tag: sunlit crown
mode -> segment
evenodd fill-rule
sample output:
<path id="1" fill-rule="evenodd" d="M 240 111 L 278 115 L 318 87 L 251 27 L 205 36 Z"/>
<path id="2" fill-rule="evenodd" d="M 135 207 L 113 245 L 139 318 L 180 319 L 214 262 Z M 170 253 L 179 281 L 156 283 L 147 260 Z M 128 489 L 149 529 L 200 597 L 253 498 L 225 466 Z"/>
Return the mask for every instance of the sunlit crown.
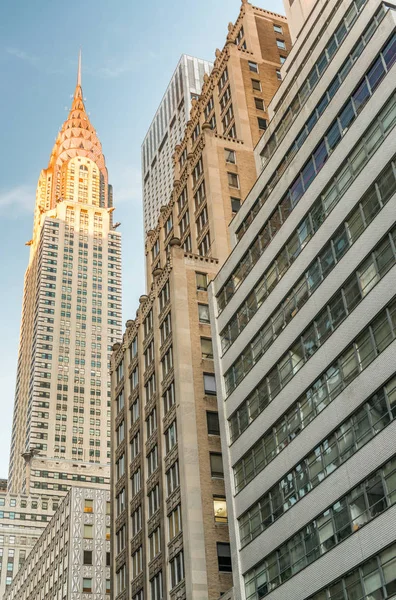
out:
<path id="1" fill-rule="evenodd" d="M 62 173 L 70 159 L 77 157 L 84 157 L 95 162 L 101 172 L 102 180 L 105 189 L 107 190 L 108 178 L 102 147 L 95 130 L 90 121 L 85 108 L 81 83 L 81 53 L 79 59 L 77 81 L 72 104 L 68 117 L 64 123 L 58 135 L 50 157 L 47 172 L 52 172 L 54 182 L 58 182 L 58 186 L 53 186 L 51 203 L 52 207 L 56 201 L 62 199 L 59 184 L 62 177 Z"/>

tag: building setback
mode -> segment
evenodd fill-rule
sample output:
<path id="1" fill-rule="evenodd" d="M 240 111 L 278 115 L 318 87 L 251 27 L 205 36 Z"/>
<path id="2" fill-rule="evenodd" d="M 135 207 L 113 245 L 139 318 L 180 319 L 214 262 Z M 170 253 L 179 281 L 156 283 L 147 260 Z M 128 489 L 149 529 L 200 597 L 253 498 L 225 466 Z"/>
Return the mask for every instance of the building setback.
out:
<path id="1" fill-rule="evenodd" d="M 201 92 L 204 75 L 209 74 L 213 66 L 210 62 L 186 55 L 182 55 L 154 117 L 143 142 L 141 150 L 142 169 L 143 205 L 144 229 L 145 233 L 156 226 L 161 205 L 169 203 L 172 193 L 174 176 L 173 171 L 173 154 L 175 146 L 183 139 L 185 127 L 188 120 L 192 104 L 192 100 L 198 98 Z"/>
<path id="2" fill-rule="evenodd" d="M 282 57 L 291 47 L 285 18 L 243 2 L 237 22 L 230 26 L 224 50 L 217 50 L 212 74 L 205 78 L 201 96 L 193 104 L 185 134 L 175 153 L 175 177 L 170 203 L 161 207 L 157 227 L 147 233 L 146 250 L 148 293 L 141 297 L 135 320 L 129 320 L 121 345 L 115 345 L 112 357 L 112 512 L 114 536 L 112 541 L 114 597 L 118 599 L 216 600 L 232 587 L 231 562 L 217 408 L 212 346 L 208 307 L 207 286 L 229 253 L 228 225 L 257 177 L 253 150 L 267 123 L 266 107 L 278 86 L 278 73 Z"/>
<path id="3" fill-rule="evenodd" d="M 50 597 L 59 600 L 84 600 L 88 598 L 110 600 L 110 491 L 74 487 L 70 489 L 25 561 L 20 567 L 11 587 L 4 596 L 4 600 L 43 600 Z"/>
<path id="4" fill-rule="evenodd" d="M 29 263 L 25 277 L 8 485 L 12 493 L 30 493 L 30 462 L 36 455 L 51 461 L 50 475 L 44 467 L 40 474 L 34 473 L 34 491 L 56 489 L 59 483 L 53 473 L 69 468 L 70 486 L 84 467 L 101 478 L 110 461 L 110 443 L 107 411 L 110 403 L 109 363 L 111 344 L 121 337 L 121 264 L 120 233 L 114 229 L 112 219 L 112 192 L 100 142 L 86 112 L 82 92 L 80 63 L 77 83 L 70 112 L 57 137 L 47 169 L 41 172 L 37 189 L 32 239 L 26 244 L 30 247 Z"/>
<path id="5" fill-rule="evenodd" d="M 301 3 L 287 7 L 295 43 L 282 70 L 282 82 L 269 107 L 270 125 L 254 151 L 260 175 L 230 227 L 234 250 L 210 287 L 211 309 L 218 400 L 236 599 L 351 600 L 355 598 L 393 598 L 396 591 L 396 457 L 395 452 L 396 360 L 396 245 L 396 93 L 396 7 L 374 0 L 314 2 L 307 20 L 301 20 Z"/>

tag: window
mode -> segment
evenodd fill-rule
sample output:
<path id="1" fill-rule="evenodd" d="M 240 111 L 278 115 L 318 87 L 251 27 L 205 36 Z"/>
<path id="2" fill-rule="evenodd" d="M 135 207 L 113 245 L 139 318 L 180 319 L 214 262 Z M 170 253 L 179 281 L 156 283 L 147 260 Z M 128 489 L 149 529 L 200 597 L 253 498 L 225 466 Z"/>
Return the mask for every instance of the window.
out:
<path id="1" fill-rule="evenodd" d="M 176 461 L 170 468 L 166 473 L 167 487 L 167 496 L 170 496 L 176 489 L 179 485 L 179 478 L 178 461 Z"/>
<path id="2" fill-rule="evenodd" d="M 141 487 L 141 474 L 140 467 L 138 470 L 134 472 L 131 478 L 132 488 L 132 495 L 134 496 L 140 491 Z"/>
<path id="3" fill-rule="evenodd" d="M 203 165 L 202 158 L 200 158 L 197 163 L 193 170 L 192 177 L 193 175 L 193 186 L 195 186 L 198 182 L 200 178 L 203 173 Z"/>
<path id="4" fill-rule="evenodd" d="M 207 289 L 208 282 L 207 281 L 207 274 L 203 273 L 196 273 L 196 280 L 197 290 L 204 291 L 208 290 Z"/>
<path id="5" fill-rule="evenodd" d="M 125 456 L 124 454 L 119 457 L 118 461 L 116 461 L 116 473 L 117 481 L 124 475 L 125 471 Z"/>
<path id="6" fill-rule="evenodd" d="M 84 525 L 83 531 L 84 535 L 84 539 L 93 539 L 93 525 L 85 524 Z"/>
<path id="7" fill-rule="evenodd" d="M 210 323 L 209 306 L 205 304 L 198 304 L 198 308 L 199 320 L 200 323 Z"/>
<path id="8" fill-rule="evenodd" d="M 148 497 L 148 508 L 149 518 L 154 515 L 154 513 L 158 510 L 160 505 L 159 492 L 159 486 L 158 484 L 149 492 Z"/>
<path id="9" fill-rule="evenodd" d="M 213 499 L 214 514 L 214 518 L 216 523 L 228 523 L 228 517 L 226 499 L 224 496 L 214 496 Z"/>
<path id="10" fill-rule="evenodd" d="M 275 33 L 278 33 L 283 34 L 283 31 L 281 26 L 279 25 L 274 24 L 274 29 Z"/>
<path id="11" fill-rule="evenodd" d="M 186 231 L 189 224 L 189 212 L 187 209 L 179 223 L 180 235 L 182 237 Z"/>
<path id="12" fill-rule="evenodd" d="M 217 391 L 216 390 L 216 382 L 215 375 L 210 373 L 204 373 L 204 390 L 206 395 L 216 395 Z"/>
<path id="13" fill-rule="evenodd" d="M 164 356 L 161 362 L 162 366 L 162 375 L 163 379 L 168 375 L 171 370 L 173 366 L 173 357 L 172 348 L 171 346 Z"/>
<path id="14" fill-rule="evenodd" d="M 286 57 L 281 55 L 280 56 L 280 63 L 283 64 L 285 63 L 286 59 Z"/>
<path id="15" fill-rule="evenodd" d="M 213 351 L 212 340 L 208 338 L 201 338 L 201 346 L 202 358 L 205 359 L 213 359 Z"/>
<path id="16" fill-rule="evenodd" d="M 259 72 L 258 64 L 254 62 L 250 61 L 248 61 L 249 70 L 252 72 L 257 73 Z"/>
<path id="17" fill-rule="evenodd" d="M 160 527 L 157 527 L 149 537 L 149 558 L 150 562 L 152 560 L 160 553 L 161 549 L 161 542 Z"/>
<path id="18" fill-rule="evenodd" d="M 143 554 L 141 545 L 138 550 L 133 554 L 132 555 L 132 579 L 136 578 L 141 572 L 143 568 L 143 564 L 142 560 Z"/>
<path id="19" fill-rule="evenodd" d="M 139 382 L 139 371 L 137 366 L 132 373 L 130 380 L 131 382 L 131 389 L 134 390 L 137 386 Z"/>
<path id="20" fill-rule="evenodd" d="M 202 241 L 198 247 L 198 254 L 201 256 L 206 256 L 209 252 L 211 243 L 210 240 L 210 234 L 209 232 L 203 237 Z"/>
<path id="21" fill-rule="evenodd" d="M 184 207 L 188 199 L 187 191 L 187 187 L 184 187 L 184 188 L 179 197 L 177 201 L 178 207 L 178 212 L 180 215 L 180 213 Z"/>
<path id="22" fill-rule="evenodd" d="M 125 489 L 124 487 L 116 497 L 116 515 L 117 517 L 124 511 L 126 507 L 125 500 Z"/>
<path id="23" fill-rule="evenodd" d="M 132 514 L 131 518 L 132 526 L 132 536 L 135 536 L 142 528 L 142 508 L 140 505 Z"/>
<path id="24" fill-rule="evenodd" d="M 106 579 L 106 588 L 105 592 L 106 594 L 110 594 L 111 590 L 110 585 L 110 579 Z"/>
<path id="25" fill-rule="evenodd" d="M 264 102 L 262 99 L 254 97 L 255 105 L 255 106 L 257 110 L 261 110 L 264 111 L 265 109 Z"/>
<path id="26" fill-rule="evenodd" d="M 154 244 L 151 251 L 152 253 L 152 260 L 153 262 L 158 255 L 160 250 L 159 240 L 157 239 Z"/>
<path id="27" fill-rule="evenodd" d="M 210 453 L 210 458 L 211 474 L 212 478 L 224 478 L 224 471 L 223 467 L 222 454 L 220 453 Z"/>
<path id="28" fill-rule="evenodd" d="M 197 226 L 198 235 L 201 233 L 205 226 L 208 221 L 208 215 L 207 206 L 205 205 L 200 213 L 198 218 L 196 222 Z"/>
<path id="29" fill-rule="evenodd" d="M 134 460 L 138 455 L 140 451 L 140 432 L 138 431 L 134 437 L 132 439 L 130 443 L 131 459 L 132 460 Z"/>
<path id="30" fill-rule="evenodd" d="M 183 243 L 183 250 L 186 252 L 191 252 L 192 250 L 191 235 L 189 234 L 185 239 Z"/>
<path id="31" fill-rule="evenodd" d="M 233 108 L 232 104 L 230 104 L 229 107 L 225 113 L 222 121 L 223 125 L 223 133 L 225 134 L 232 121 L 234 117 Z"/>
<path id="32" fill-rule="evenodd" d="M 84 512 L 87 513 L 92 513 L 93 511 L 93 500 L 91 499 L 85 499 L 84 502 Z"/>
<path id="33" fill-rule="evenodd" d="M 276 69 L 276 73 L 277 77 L 278 80 L 282 80 L 282 77 L 280 69 Z"/>
<path id="34" fill-rule="evenodd" d="M 230 87 L 229 85 L 224 91 L 224 92 L 219 101 L 220 107 L 221 112 L 223 112 L 225 109 L 228 103 L 231 98 L 231 94 Z"/>
<path id="35" fill-rule="evenodd" d="M 169 561 L 170 566 L 171 584 L 171 590 L 177 585 L 184 579 L 184 568 L 183 551 L 179 552 L 174 558 Z"/>
<path id="36" fill-rule="evenodd" d="M 168 280 L 163 287 L 160 292 L 158 296 L 159 300 L 159 308 L 160 312 L 163 310 L 168 303 L 170 298 L 170 289 L 169 280 Z"/>
<path id="37" fill-rule="evenodd" d="M 163 397 L 164 405 L 164 414 L 166 415 L 175 403 L 174 382 L 172 382 L 172 383 L 167 389 Z"/>
<path id="38" fill-rule="evenodd" d="M 182 531 L 181 511 L 181 507 L 179 504 L 172 512 L 168 517 L 169 533 L 169 542 L 175 537 Z"/>
<path id="39" fill-rule="evenodd" d="M 230 544 L 226 543 L 217 543 L 217 547 L 218 565 L 220 572 L 232 572 L 231 555 Z"/>
<path id="40" fill-rule="evenodd" d="M 238 188 L 239 190 L 239 180 L 238 175 L 234 173 L 229 172 L 227 173 L 228 177 L 228 183 L 230 187 Z"/>
<path id="41" fill-rule="evenodd" d="M 124 564 L 116 574 L 116 595 L 120 594 L 125 588 L 126 586 L 126 567 Z"/>
<path id="42" fill-rule="evenodd" d="M 86 565 L 92 565 L 92 551 L 86 550 L 84 550 L 83 553 L 83 564 Z"/>
<path id="43" fill-rule="evenodd" d="M 276 42 L 278 48 L 281 49 L 286 50 L 286 46 L 284 41 L 279 39 L 277 39 Z"/>
<path id="44" fill-rule="evenodd" d="M 125 438 L 125 423 L 126 422 L 122 421 L 116 430 L 116 435 L 117 447 Z M 84 509 L 85 512 L 92 512 L 92 509 L 90 510 L 86 510 Z M 92 506 L 93 508 L 93 501 L 90 502 L 92 502 Z"/>
<path id="45" fill-rule="evenodd" d="M 124 391 L 122 391 L 118 396 L 116 399 L 117 413 L 121 411 L 124 407 Z"/>
<path id="46" fill-rule="evenodd" d="M 236 154 L 234 150 L 226 149 L 225 150 L 225 161 L 228 163 L 236 164 Z"/>
<path id="47" fill-rule="evenodd" d="M 92 578 L 83 578 L 83 593 L 92 593 Z"/>
<path id="48" fill-rule="evenodd" d="M 134 423 L 138 420 L 140 413 L 139 398 L 137 398 L 130 408 L 131 418 L 131 422 Z"/>
<path id="49" fill-rule="evenodd" d="M 219 421 L 218 414 L 217 412 L 206 411 L 207 419 L 207 424 L 208 434 L 213 435 L 220 435 Z"/>
<path id="50" fill-rule="evenodd" d="M 164 600 L 162 582 L 162 571 L 160 571 L 154 578 L 150 580 L 150 582 L 151 600 Z"/>
<path id="51" fill-rule="evenodd" d="M 267 129 L 267 123 L 266 119 L 259 117 L 258 116 L 257 122 L 258 120 L 258 125 L 259 129 L 264 131 L 265 130 Z"/>
<path id="52" fill-rule="evenodd" d="M 228 79 L 228 73 L 227 68 L 226 68 L 221 75 L 218 84 L 218 88 L 219 92 L 221 91 Z"/>
<path id="53" fill-rule="evenodd" d="M 145 387 L 146 404 L 150 401 L 154 394 L 156 390 L 156 383 L 155 374 L 154 372 L 147 382 L 147 383 Z"/>
<path id="54" fill-rule="evenodd" d="M 260 80 L 252 79 L 252 86 L 253 90 L 260 91 L 262 90 L 261 85 L 261 84 Z"/>
<path id="55" fill-rule="evenodd" d="M 235 197 L 231 197 L 231 203 L 232 213 L 235 214 L 239 211 L 241 205 L 241 201 L 240 199 Z"/>
<path id="56" fill-rule="evenodd" d="M 146 420 L 147 434 L 147 440 L 157 428 L 156 408 L 154 408 L 147 418 Z"/>
<path id="57" fill-rule="evenodd" d="M 169 428 L 168 428 L 164 434 L 165 438 L 165 444 L 166 454 L 168 454 L 172 448 L 176 445 L 177 441 L 177 436 L 176 421 L 173 421 Z"/>
<path id="58" fill-rule="evenodd" d="M 157 446 L 154 446 L 154 447 L 151 451 L 147 456 L 147 466 L 148 476 L 150 477 L 157 468 L 158 466 L 158 450 Z"/>
<path id="59" fill-rule="evenodd" d="M 173 227 L 173 218 L 172 213 L 167 220 L 165 224 L 165 235 L 167 236 L 171 231 Z"/>

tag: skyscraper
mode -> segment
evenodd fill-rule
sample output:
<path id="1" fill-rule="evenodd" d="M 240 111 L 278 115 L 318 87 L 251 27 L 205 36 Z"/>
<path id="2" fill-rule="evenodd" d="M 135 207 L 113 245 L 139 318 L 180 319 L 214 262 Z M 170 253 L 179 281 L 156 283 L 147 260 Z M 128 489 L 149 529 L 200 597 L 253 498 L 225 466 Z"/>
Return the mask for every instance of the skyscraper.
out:
<path id="1" fill-rule="evenodd" d="M 110 394 L 108 371 L 109 348 L 121 335 L 121 276 L 120 233 L 115 230 L 112 220 L 112 191 L 100 142 L 85 110 L 81 82 L 81 60 L 80 56 L 77 82 L 70 112 L 57 137 L 47 168 L 41 172 L 37 188 L 32 239 L 27 244 L 31 249 L 25 278 L 8 487 L 11 493 L 29 493 L 30 489 L 52 491 L 65 491 L 72 485 L 108 483 L 110 448 L 108 417 Z M 32 472 L 31 465 L 37 461 L 41 465 Z"/>
<path id="2" fill-rule="evenodd" d="M 182 55 L 179 61 L 143 142 L 141 151 L 142 165 L 144 232 L 156 227 L 159 215 L 160 207 L 168 203 L 172 194 L 173 180 L 173 155 L 175 147 L 183 138 L 186 124 L 188 120 L 193 100 L 198 98 L 201 92 L 205 73 L 209 75 L 214 64 L 188 55 Z"/>
<path id="3" fill-rule="evenodd" d="M 396 594 L 396 444 L 396 161 L 396 6 L 376 0 L 329 1 L 291 2 L 288 7 L 295 43 L 282 69 L 283 80 L 269 107 L 270 124 L 255 150 L 260 175 L 231 225 L 233 251 L 211 286 L 214 348 L 222 443 L 237 600 L 285 599 L 314 600 L 391 599 Z"/>
<path id="4" fill-rule="evenodd" d="M 227 510 L 217 408 L 207 286 L 229 254 L 228 226 L 257 177 L 253 149 L 267 126 L 267 106 L 279 85 L 278 73 L 282 60 L 291 47 L 286 18 L 243 2 L 235 24 L 229 26 L 224 49 L 216 51 L 216 59 L 210 75 L 205 77 L 201 95 L 193 104 L 183 137 L 175 152 L 175 174 L 170 201 L 162 207 L 155 230 L 149 232 L 146 239 L 147 295 L 141 296 L 135 320 L 128 320 L 122 344 L 115 344 L 112 359 L 112 426 L 113 576 L 115 597 L 133 600 L 185 600 L 216 600 L 232 587 L 231 559 L 227 522 Z"/>

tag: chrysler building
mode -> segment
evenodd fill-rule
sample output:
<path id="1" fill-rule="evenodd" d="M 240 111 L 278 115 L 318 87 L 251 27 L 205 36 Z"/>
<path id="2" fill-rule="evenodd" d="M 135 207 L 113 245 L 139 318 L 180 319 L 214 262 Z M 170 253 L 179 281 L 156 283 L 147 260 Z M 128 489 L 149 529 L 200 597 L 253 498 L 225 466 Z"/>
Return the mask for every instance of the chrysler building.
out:
<path id="1" fill-rule="evenodd" d="M 81 83 L 81 60 L 80 56 L 76 86 L 70 112 L 58 135 L 46 169 L 41 172 L 37 187 L 32 239 L 26 243 L 30 250 L 29 261 L 25 276 L 8 487 L 12 493 L 46 490 L 46 494 L 65 492 L 73 485 L 92 486 L 109 483 L 110 440 L 108 423 L 110 407 L 109 356 L 113 343 L 121 337 L 121 236 L 113 222 L 112 190 L 100 141 L 85 109 Z"/>

